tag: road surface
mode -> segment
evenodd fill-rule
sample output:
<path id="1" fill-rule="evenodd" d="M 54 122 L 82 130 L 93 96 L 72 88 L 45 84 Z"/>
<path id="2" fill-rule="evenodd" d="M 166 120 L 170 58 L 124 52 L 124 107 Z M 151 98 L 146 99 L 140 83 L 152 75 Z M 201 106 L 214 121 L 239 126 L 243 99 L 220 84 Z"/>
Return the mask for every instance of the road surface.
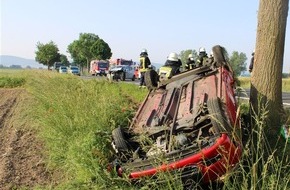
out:
<path id="1" fill-rule="evenodd" d="M 286 107 L 290 108 L 290 93 L 288 92 L 282 92 L 282 98 L 283 106 Z M 243 99 L 249 99 L 250 95 L 250 89 L 245 89 L 243 92 L 239 93 L 239 97 Z"/>

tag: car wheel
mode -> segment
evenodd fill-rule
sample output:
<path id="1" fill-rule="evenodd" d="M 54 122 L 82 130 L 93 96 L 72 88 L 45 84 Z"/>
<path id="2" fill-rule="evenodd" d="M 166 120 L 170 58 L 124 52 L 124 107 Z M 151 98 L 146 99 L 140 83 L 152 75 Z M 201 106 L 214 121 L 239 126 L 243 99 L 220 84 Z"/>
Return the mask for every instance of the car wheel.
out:
<path id="1" fill-rule="evenodd" d="M 114 143 L 116 149 L 121 152 L 128 151 L 128 147 L 124 137 L 124 135 L 123 131 L 121 127 L 119 127 L 115 129 L 112 132 L 112 136 Z"/>
<path id="2" fill-rule="evenodd" d="M 217 66 L 221 66 L 222 64 L 226 62 L 225 59 L 223 52 L 223 48 L 219 45 L 217 45 L 212 48 L 214 59 L 214 60 L 217 64 Z"/>
<path id="3" fill-rule="evenodd" d="M 212 133 L 216 134 L 220 132 L 229 132 L 227 133 L 231 134 L 231 128 L 230 128 L 226 117 L 222 108 L 222 103 L 220 99 L 218 98 L 212 98 L 214 99 L 209 99 L 207 103 L 208 110 L 212 123 L 213 127 L 211 130 Z"/>
<path id="4" fill-rule="evenodd" d="M 156 71 L 154 70 L 148 70 L 150 71 L 146 71 L 144 77 L 145 83 L 148 89 L 155 89 L 158 85 L 158 75 Z"/>

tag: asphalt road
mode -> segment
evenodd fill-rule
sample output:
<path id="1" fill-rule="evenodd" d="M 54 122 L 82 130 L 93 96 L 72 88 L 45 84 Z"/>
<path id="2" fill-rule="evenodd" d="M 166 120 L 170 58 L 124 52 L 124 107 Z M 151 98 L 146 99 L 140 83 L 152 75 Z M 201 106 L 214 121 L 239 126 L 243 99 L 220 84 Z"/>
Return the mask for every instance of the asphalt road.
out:
<path id="1" fill-rule="evenodd" d="M 282 92 L 282 98 L 283 106 L 286 107 L 290 108 L 290 93 L 288 92 Z M 245 89 L 245 91 L 244 91 L 240 93 L 239 92 L 239 97 L 243 99 L 249 99 L 250 95 L 250 89 Z"/>

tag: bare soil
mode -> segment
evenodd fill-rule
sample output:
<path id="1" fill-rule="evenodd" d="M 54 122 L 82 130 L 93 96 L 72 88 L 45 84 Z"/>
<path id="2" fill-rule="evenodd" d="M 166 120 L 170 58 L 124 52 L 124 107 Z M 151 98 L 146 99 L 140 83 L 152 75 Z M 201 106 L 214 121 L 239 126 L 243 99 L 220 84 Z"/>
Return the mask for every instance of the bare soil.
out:
<path id="1" fill-rule="evenodd" d="M 36 135 L 36 131 L 29 127 L 27 122 L 23 121 L 20 121 L 19 113 L 21 110 L 21 106 L 27 96 L 25 89 L 10 89 L 0 88 L 0 189 L 3 190 L 18 189 L 22 188 L 31 189 L 36 186 L 39 187 L 51 184 L 51 174 L 47 171 L 44 159 L 43 150 L 44 148 L 43 143 Z"/>

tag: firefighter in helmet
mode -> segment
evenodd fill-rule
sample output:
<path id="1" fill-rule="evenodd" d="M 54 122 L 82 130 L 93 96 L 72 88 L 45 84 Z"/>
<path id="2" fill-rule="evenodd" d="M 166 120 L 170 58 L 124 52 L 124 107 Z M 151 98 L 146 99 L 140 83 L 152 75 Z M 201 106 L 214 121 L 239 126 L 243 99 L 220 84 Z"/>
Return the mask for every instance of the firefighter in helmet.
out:
<path id="1" fill-rule="evenodd" d="M 148 56 L 148 53 L 146 49 L 142 49 L 141 53 L 140 54 L 140 64 L 139 66 L 141 78 L 140 76 L 140 87 L 145 86 L 145 78 L 144 80 L 145 73 L 151 65 L 151 62 Z"/>
<path id="2" fill-rule="evenodd" d="M 189 54 L 188 57 L 187 62 L 186 60 L 185 68 L 186 70 L 190 70 L 196 68 L 196 67 L 194 59 L 193 54 Z"/>
<path id="3" fill-rule="evenodd" d="M 207 58 L 208 58 L 205 48 L 201 47 L 199 50 L 199 53 L 197 61 L 197 67 L 199 67 L 203 66 L 203 61 Z"/>

